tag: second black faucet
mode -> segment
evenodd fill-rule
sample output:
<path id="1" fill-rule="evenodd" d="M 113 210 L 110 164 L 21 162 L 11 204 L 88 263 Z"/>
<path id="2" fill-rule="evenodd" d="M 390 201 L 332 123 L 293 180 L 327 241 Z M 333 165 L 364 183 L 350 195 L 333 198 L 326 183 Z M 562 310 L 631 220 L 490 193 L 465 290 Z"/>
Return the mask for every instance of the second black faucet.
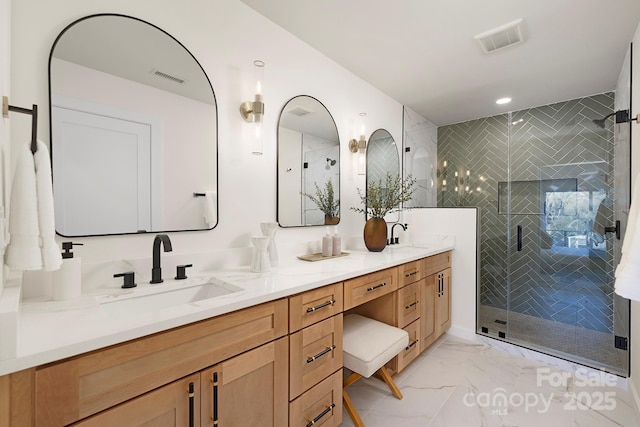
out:
<path id="1" fill-rule="evenodd" d="M 150 283 L 154 284 L 163 282 L 161 269 L 160 248 L 161 244 L 163 246 L 164 252 L 171 252 L 172 250 L 171 240 L 170 240 L 168 235 L 164 234 L 159 234 L 155 236 L 153 244 L 153 258 L 152 277 Z"/>

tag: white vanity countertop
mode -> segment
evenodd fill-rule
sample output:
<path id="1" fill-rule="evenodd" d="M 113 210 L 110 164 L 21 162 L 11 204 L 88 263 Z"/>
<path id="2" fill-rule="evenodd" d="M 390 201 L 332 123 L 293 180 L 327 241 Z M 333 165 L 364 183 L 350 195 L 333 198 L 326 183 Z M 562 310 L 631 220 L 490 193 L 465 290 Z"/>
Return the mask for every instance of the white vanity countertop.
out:
<path id="1" fill-rule="evenodd" d="M 169 280 L 159 285 L 140 284 L 132 290 L 117 288 L 105 288 L 72 301 L 25 301 L 20 306 L 17 325 L 17 346 L 16 357 L 0 361 L 0 376 L 10 373 L 62 359 L 234 311 L 309 290 L 454 249 L 452 244 L 448 242 L 427 247 L 407 246 L 389 246 L 382 252 L 350 251 L 348 256 L 313 262 L 298 260 L 287 260 L 286 264 L 272 269 L 269 273 L 252 273 L 248 267 L 207 272 L 206 276 L 212 277 L 229 285 L 242 288 L 241 291 L 192 303 L 183 304 L 159 310 L 148 310 L 132 315 L 109 315 L 97 301 L 96 297 L 108 295 L 115 299 L 133 293 L 143 293 L 163 287 L 187 286 L 195 277 L 179 282 Z"/>

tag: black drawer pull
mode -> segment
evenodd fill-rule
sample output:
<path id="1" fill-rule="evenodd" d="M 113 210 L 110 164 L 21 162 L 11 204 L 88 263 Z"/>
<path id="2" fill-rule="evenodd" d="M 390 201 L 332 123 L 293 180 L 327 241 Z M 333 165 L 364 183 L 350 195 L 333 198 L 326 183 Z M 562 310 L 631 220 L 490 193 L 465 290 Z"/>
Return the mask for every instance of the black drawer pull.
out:
<path id="1" fill-rule="evenodd" d="M 312 307 L 306 309 L 306 313 L 311 313 L 316 311 L 320 309 L 328 306 L 332 306 L 334 305 L 336 301 L 334 300 L 330 300 L 332 301 L 326 301 L 325 303 Z"/>
<path id="2" fill-rule="evenodd" d="M 194 383 L 190 382 L 188 387 L 189 405 L 189 427 L 194 427 L 194 397 L 195 399 Z"/>
<path id="3" fill-rule="evenodd" d="M 409 344 L 405 349 L 405 351 L 408 351 L 409 350 L 418 343 L 418 339 L 416 339 L 416 340 Z"/>
<path id="4" fill-rule="evenodd" d="M 405 310 L 407 310 L 417 305 L 420 302 L 417 300 L 413 302 L 405 307 Z"/>
<path id="5" fill-rule="evenodd" d="M 407 274 L 405 274 L 405 278 L 409 278 L 410 277 L 418 274 L 418 271 L 415 271 Z"/>
<path id="6" fill-rule="evenodd" d="M 310 427 L 312 426 L 319 421 L 322 417 L 328 413 L 336 406 L 335 403 L 333 403 L 329 406 L 321 413 L 312 420 L 309 420 L 307 424 L 306 423 L 306 427 Z"/>
<path id="7" fill-rule="evenodd" d="M 385 281 L 384 283 L 379 284 L 369 288 L 367 288 L 367 292 L 371 292 L 372 291 L 383 287 L 387 285 Z"/>
<path id="8" fill-rule="evenodd" d="M 218 380 L 218 372 L 214 372 L 212 376 L 213 394 L 213 418 L 212 416 L 213 425 L 216 426 L 218 425 L 218 385 L 219 387 Z"/>
<path id="9" fill-rule="evenodd" d="M 314 356 L 308 356 L 307 361 L 307 363 L 310 363 L 321 357 L 326 354 L 332 352 L 336 347 L 336 345 L 332 345 L 332 346 L 326 348 L 322 351 Z"/>

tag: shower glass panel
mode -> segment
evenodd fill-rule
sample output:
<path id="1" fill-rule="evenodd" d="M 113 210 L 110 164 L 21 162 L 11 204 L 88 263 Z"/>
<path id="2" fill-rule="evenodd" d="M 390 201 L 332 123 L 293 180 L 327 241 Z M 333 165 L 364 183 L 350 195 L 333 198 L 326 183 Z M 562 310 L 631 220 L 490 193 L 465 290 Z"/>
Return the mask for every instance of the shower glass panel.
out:
<path id="1" fill-rule="evenodd" d="M 481 214 L 480 281 L 478 292 L 478 333 L 621 375 L 629 373 L 629 355 L 624 348 L 628 335 L 628 302 L 616 296 L 613 291 L 616 250 L 620 243 L 613 232 L 606 232 L 620 218 L 614 214 L 617 204 L 627 204 L 625 184 L 615 176 L 628 176 L 629 153 L 614 147 L 614 120 L 608 118 L 603 129 L 592 120 L 603 118 L 614 110 L 613 92 L 438 128 L 438 206 L 479 206 Z"/>

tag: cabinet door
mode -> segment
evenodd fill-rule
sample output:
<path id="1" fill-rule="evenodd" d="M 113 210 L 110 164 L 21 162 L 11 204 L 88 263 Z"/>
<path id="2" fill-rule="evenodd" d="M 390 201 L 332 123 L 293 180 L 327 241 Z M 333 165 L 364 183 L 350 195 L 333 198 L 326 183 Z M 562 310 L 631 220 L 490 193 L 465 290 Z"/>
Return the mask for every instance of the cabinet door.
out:
<path id="1" fill-rule="evenodd" d="M 130 426 L 179 427 L 187 426 L 191 427 L 200 425 L 200 374 L 196 374 L 174 382 L 91 417 L 72 425 L 86 427 L 112 427 Z"/>
<path id="2" fill-rule="evenodd" d="M 422 351 L 426 350 L 436 339 L 436 300 L 439 287 L 438 274 L 434 274 L 426 277 L 421 283 L 421 303 L 422 309 L 420 318 L 421 326 L 421 335 L 422 339 L 420 345 Z"/>
<path id="3" fill-rule="evenodd" d="M 280 427 L 288 425 L 288 337 L 285 337 L 230 359 L 203 371 L 201 376 L 202 400 L 202 426 L 245 426 Z"/>
<path id="4" fill-rule="evenodd" d="M 437 315 L 437 329 L 438 331 L 437 336 L 441 335 L 451 326 L 451 269 L 447 268 L 438 274 L 439 284 L 437 296 L 437 307 L 436 311 Z"/>

